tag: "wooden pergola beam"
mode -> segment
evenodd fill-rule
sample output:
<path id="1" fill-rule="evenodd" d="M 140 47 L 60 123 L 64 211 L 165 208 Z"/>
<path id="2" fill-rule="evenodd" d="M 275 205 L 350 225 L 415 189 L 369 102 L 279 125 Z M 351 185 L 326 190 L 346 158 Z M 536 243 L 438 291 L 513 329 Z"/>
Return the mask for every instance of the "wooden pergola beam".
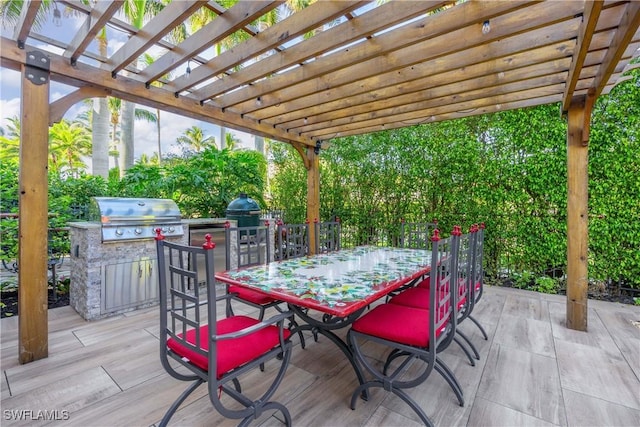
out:
<path id="1" fill-rule="evenodd" d="M 294 45 L 277 55 L 263 58 L 259 63 L 250 65 L 234 73 L 232 77 L 223 81 L 215 81 L 208 85 L 193 92 L 193 96 L 203 101 L 249 84 L 263 77 L 300 63 L 333 49 L 338 45 L 343 45 L 368 36 L 376 32 L 381 31 L 405 19 L 409 19 L 421 13 L 425 13 L 446 3 L 442 1 L 425 1 L 423 2 L 401 2 L 387 3 L 353 20 L 356 25 L 352 22 L 340 24 L 309 39 Z M 294 76 L 290 75 L 284 79 L 274 75 L 269 80 L 276 78 L 280 84 L 292 84 Z M 256 90 L 249 90 L 242 100 L 254 98 Z M 273 28 L 281 28 L 281 32 L 286 31 L 286 20 Z"/>
<path id="2" fill-rule="evenodd" d="M 491 104 L 469 110 L 458 110 L 415 120 L 412 122 L 403 121 L 395 122 L 390 121 L 382 124 L 372 125 L 368 127 L 351 130 L 342 132 L 338 135 L 334 135 L 329 137 L 343 137 L 375 132 L 400 128 L 426 123 L 430 123 L 492 113 L 500 111 L 506 111 L 515 109 L 526 108 L 539 105 L 544 105 L 561 101 L 560 95 L 549 95 L 544 97 L 528 99 L 520 99 L 508 102 L 504 102 L 499 104 Z"/>
<path id="3" fill-rule="evenodd" d="M 250 39 L 229 50 L 223 52 L 200 67 L 195 68 L 188 77 L 182 76 L 174 79 L 166 88 L 178 92 L 188 89 L 206 80 L 210 79 L 212 75 L 219 75 L 230 69 L 280 46 L 326 23 L 331 21 L 352 10 L 362 5 L 363 1 L 322 2 L 313 3 L 301 11 L 289 17 L 281 23 L 267 28 Z"/>
<path id="4" fill-rule="evenodd" d="M 42 3 L 42 0 L 31 0 L 26 2 L 27 6 L 22 8 L 14 32 L 14 37 L 17 41 L 19 46 L 23 48 L 34 21 Z"/>
<path id="5" fill-rule="evenodd" d="M 203 6 L 209 0 L 199 0 L 191 2 L 178 1 L 170 3 L 155 16 L 151 20 L 144 29 L 133 36 L 110 57 L 109 62 L 112 66 L 111 70 L 113 75 L 124 69 L 127 65 L 136 59 L 154 44 L 177 26 L 195 11 Z"/>
<path id="6" fill-rule="evenodd" d="M 57 100 L 50 105 L 49 112 L 49 127 L 61 120 L 66 112 L 74 105 L 80 101 L 89 98 L 109 96 L 109 92 L 103 89 L 87 86 L 80 88 Z"/>
<path id="7" fill-rule="evenodd" d="M 84 24 L 75 35 L 68 47 L 63 54 L 64 58 L 69 58 L 72 64 L 74 64 L 90 43 L 94 40 L 96 36 L 110 20 L 113 15 L 122 7 L 124 0 L 115 0 L 111 1 L 102 1 L 97 3 L 95 8 L 90 10 Z"/>
<path id="8" fill-rule="evenodd" d="M 227 127 L 287 142 L 295 142 L 315 147 L 315 142 L 308 139 L 302 138 L 295 134 L 288 134 L 269 125 L 260 123 L 231 112 L 224 112 L 207 105 L 200 105 L 197 101 L 183 97 L 176 98 L 173 94 L 160 88 L 141 86 L 139 80 L 123 76 L 113 79 L 108 70 L 98 70 L 86 64 L 79 62 L 73 67 L 64 58 L 57 56 L 51 56 L 51 74 L 55 76 L 56 81 L 76 87 L 80 87 L 88 85 L 105 89 L 113 96 L 128 101 L 216 124 L 223 123 Z M 24 63 L 24 52 L 8 39 L 0 36 L 0 47 L 3 57 L 2 65 L 13 69 L 18 64 Z"/>
<path id="9" fill-rule="evenodd" d="M 567 111 L 571 102 L 580 74 L 582 68 L 588 52 L 594 32 L 598 22 L 603 5 L 603 0 L 598 0 L 594 1 L 587 1 L 585 4 L 585 9 L 583 13 L 583 21 L 579 31 L 577 41 L 578 45 L 578 49 L 574 52 L 563 97 L 563 104 L 562 111 L 565 112 Z"/>
<path id="10" fill-rule="evenodd" d="M 288 103 L 286 108 L 281 105 L 267 108 L 251 115 L 256 118 L 289 128 L 296 126 L 283 124 L 304 117 L 310 117 L 308 124 L 330 119 L 341 110 L 371 110 L 372 105 L 382 100 L 399 97 L 415 101 L 417 93 L 428 89 L 430 96 L 433 90 L 440 90 L 440 86 L 447 85 L 458 86 L 457 83 L 466 82 L 472 79 L 495 80 L 495 84 L 517 80 L 518 76 L 530 70 L 544 70 L 545 75 L 558 70 L 558 60 L 567 65 L 571 59 L 566 56 L 571 54 L 575 48 L 575 42 L 566 42 L 561 39 L 551 44 L 545 44 L 554 40 L 552 36 L 546 39 L 543 46 L 535 46 L 536 41 L 526 37 L 518 36 L 520 47 L 514 42 L 509 45 L 515 49 L 522 49 L 518 53 L 510 54 L 486 61 L 477 62 L 489 51 L 498 56 L 505 42 L 496 42 L 477 47 L 468 52 L 459 52 L 431 62 L 417 65 L 371 78 L 334 87 L 322 97 L 326 101 L 318 106 L 316 94 L 305 96 Z M 571 23 L 564 23 L 563 27 L 564 31 L 570 31 Z M 547 72 L 541 67 L 551 67 L 554 71 Z M 568 65 L 562 69 L 567 70 Z"/>
<path id="11" fill-rule="evenodd" d="M 529 26 L 541 25 L 541 18 L 529 15 L 526 22 L 522 22 L 527 11 L 513 10 L 527 5 L 523 2 L 469 2 L 425 18 L 420 22 L 407 27 L 403 33 L 388 32 L 328 56 L 320 57 L 302 66 L 242 88 L 224 96 L 222 100 L 216 101 L 216 105 L 248 114 L 258 109 L 253 100 L 260 95 L 262 99 L 261 108 L 276 105 L 291 99 L 317 92 L 335 85 L 345 77 L 350 82 L 382 74 L 381 70 L 392 71 L 461 50 L 484 44 L 511 34 L 516 26 L 520 29 Z M 503 20 L 486 38 L 479 37 L 482 19 Z M 476 34 L 470 33 L 468 26 L 479 20 Z M 566 8 L 549 5 L 567 14 L 571 15 Z M 579 9 L 573 5 L 569 11 L 574 12 Z"/>
<path id="12" fill-rule="evenodd" d="M 603 60 L 597 75 L 594 84 L 596 98 L 601 94 L 605 86 L 609 83 L 609 79 L 624 54 L 629 43 L 633 40 L 634 36 L 640 25 L 640 1 L 633 1 L 628 4 L 611 44 Z"/>
<path id="13" fill-rule="evenodd" d="M 478 86 L 472 82 L 468 85 L 461 83 L 440 86 L 433 89 L 434 94 L 432 99 L 420 102 L 404 102 L 404 96 L 394 98 L 388 105 L 378 102 L 375 106 L 380 109 L 353 108 L 353 114 L 344 114 L 344 110 L 338 115 L 314 125 L 306 125 L 302 131 L 302 135 L 310 135 L 325 128 L 331 128 L 345 124 L 351 124 L 356 121 L 366 121 L 374 118 L 379 119 L 410 111 L 423 110 L 430 108 L 445 107 L 457 104 L 516 92 L 520 92 L 531 89 L 549 87 L 557 88 L 557 84 L 563 84 L 567 72 L 560 71 L 552 74 L 536 77 L 493 86 L 488 85 Z M 462 88 L 462 92 L 446 94 L 447 90 L 456 90 Z M 295 127 L 287 129 L 296 131 Z M 554 69 L 549 66 L 550 71 Z M 467 108 L 459 108 L 463 110 Z"/>
<path id="14" fill-rule="evenodd" d="M 266 0 L 257 2 L 245 1 L 239 2 L 225 12 L 224 19 L 219 18 L 212 21 L 177 46 L 171 51 L 160 57 L 141 72 L 140 76 L 149 84 L 157 80 L 170 71 L 176 66 L 188 61 L 193 56 L 197 55 L 239 29 L 241 29 L 252 21 L 281 4 L 283 0 Z"/>
<path id="15" fill-rule="evenodd" d="M 404 122 L 406 127 L 409 124 L 416 124 L 417 119 L 426 122 L 429 117 L 452 112 L 474 110 L 483 107 L 498 104 L 506 104 L 517 100 L 534 99 L 538 97 L 555 96 L 557 101 L 561 100 L 562 82 L 557 84 L 523 90 L 460 102 L 441 103 L 437 106 L 430 106 L 430 101 L 417 103 L 413 106 L 405 106 L 401 108 L 396 108 L 396 113 L 392 116 L 385 116 L 376 112 L 355 117 L 349 122 L 342 122 L 314 132 L 306 132 L 301 135 L 313 140 L 318 139 L 329 139 L 331 135 L 337 132 L 341 135 L 356 128 L 360 129 L 378 125 L 385 125 L 395 122 Z"/>

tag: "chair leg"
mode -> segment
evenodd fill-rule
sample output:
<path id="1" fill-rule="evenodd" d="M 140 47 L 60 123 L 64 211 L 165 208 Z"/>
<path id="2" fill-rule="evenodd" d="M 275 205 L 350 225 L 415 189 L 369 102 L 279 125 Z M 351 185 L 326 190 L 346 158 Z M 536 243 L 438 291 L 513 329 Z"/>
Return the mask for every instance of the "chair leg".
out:
<path id="1" fill-rule="evenodd" d="M 480 360 L 480 356 L 475 346 L 470 340 L 463 332 L 458 329 L 456 329 L 456 333 L 462 337 L 466 342 L 473 352 L 474 353 L 474 357 L 478 360 Z"/>
<path id="2" fill-rule="evenodd" d="M 292 330 L 299 327 L 298 323 L 295 320 L 295 315 L 293 315 L 289 318 L 289 322 L 288 329 Z M 301 347 L 303 349 L 305 349 L 306 345 L 306 343 L 303 335 L 302 330 L 298 330 L 298 335 L 300 339 Z M 276 304 L 275 309 L 282 313 L 282 309 L 278 306 Z"/>
<path id="3" fill-rule="evenodd" d="M 241 385 L 238 379 L 236 378 L 235 377 L 232 381 L 237 392 L 240 393 L 242 392 L 241 387 Z"/>
<path id="4" fill-rule="evenodd" d="M 462 408 L 464 405 L 464 399 L 462 390 L 455 376 L 448 366 L 440 359 L 436 359 L 436 364 L 435 362 L 434 368 L 447 382 L 450 386 L 454 393 L 458 399 L 459 404 Z"/>
<path id="5" fill-rule="evenodd" d="M 393 360 L 404 355 L 408 355 L 409 354 L 398 349 L 393 349 L 389 354 L 385 363 L 382 371 L 384 375 L 387 375 L 388 368 Z"/>
<path id="6" fill-rule="evenodd" d="M 283 414 L 285 421 L 285 425 L 288 427 L 292 426 L 292 421 L 291 416 L 287 408 L 283 405 L 278 402 L 268 402 L 263 406 L 262 411 L 274 409 L 281 412 Z M 238 427 L 246 427 L 257 417 L 253 414 L 252 414 L 241 421 L 238 425 Z"/>
<path id="7" fill-rule="evenodd" d="M 233 310 L 231 304 L 231 299 L 233 298 L 227 298 L 226 301 L 226 317 L 228 318 L 234 316 Z"/>
<path id="8" fill-rule="evenodd" d="M 469 361 L 469 363 L 473 366 L 475 366 L 475 362 L 470 352 L 462 342 L 456 337 L 454 337 L 453 341 L 456 342 L 463 351 L 467 357 Z"/>
<path id="9" fill-rule="evenodd" d="M 429 418 L 421 407 L 407 394 L 402 390 L 392 386 L 390 391 L 399 397 L 409 405 L 414 411 L 425 425 L 429 427 L 434 427 L 433 423 Z M 350 409 L 355 410 L 356 402 L 361 394 L 368 391 L 370 387 L 377 387 L 384 388 L 384 386 L 380 380 L 373 380 L 360 385 L 352 394 Z"/>
<path id="10" fill-rule="evenodd" d="M 298 330 L 298 334 L 300 341 L 302 350 L 303 349 L 305 349 L 306 345 L 305 339 L 302 330 Z M 294 317 L 292 316 L 290 321 L 289 328 L 291 330 L 297 328 L 299 326 Z"/>
<path id="11" fill-rule="evenodd" d="M 437 359 L 434 368 L 447 382 L 450 386 L 458 399 L 460 406 L 464 406 L 463 392 L 454 374 L 441 359 Z M 409 356 L 409 353 L 398 349 L 394 349 L 387 358 L 382 373 L 386 376 L 389 367 L 392 361 L 399 357 L 405 356 Z M 471 361 L 472 359 L 469 355 Z"/>
<path id="12" fill-rule="evenodd" d="M 169 408 L 163 417 L 158 426 L 161 427 L 166 427 L 169 421 L 174 414 L 178 408 L 191 393 L 204 383 L 204 380 L 198 379 L 187 388 Z"/>
<path id="13" fill-rule="evenodd" d="M 486 332 L 482 326 L 480 324 L 473 316 L 469 315 L 468 318 L 476 324 L 476 325 L 480 330 L 485 340 L 488 340 L 488 336 Z"/>

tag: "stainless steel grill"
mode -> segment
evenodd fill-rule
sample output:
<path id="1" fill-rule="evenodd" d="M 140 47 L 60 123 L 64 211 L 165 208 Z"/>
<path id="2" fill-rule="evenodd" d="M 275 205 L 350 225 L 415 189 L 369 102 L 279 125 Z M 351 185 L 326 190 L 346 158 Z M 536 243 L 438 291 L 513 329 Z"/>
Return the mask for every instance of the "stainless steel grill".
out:
<path id="1" fill-rule="evenodd" d="M 175 202 L 169 199 L 139 198 L 95 197 L 92 201 L 89 213 L 91 221 L 97 221 L 101 222 L 102 242 L 133 240 L 154 238 L 156 228 L 161 228 L 164 235 L 170 237 L 184 235 L 184 229 L 181 221 L 182 215 Z"/>

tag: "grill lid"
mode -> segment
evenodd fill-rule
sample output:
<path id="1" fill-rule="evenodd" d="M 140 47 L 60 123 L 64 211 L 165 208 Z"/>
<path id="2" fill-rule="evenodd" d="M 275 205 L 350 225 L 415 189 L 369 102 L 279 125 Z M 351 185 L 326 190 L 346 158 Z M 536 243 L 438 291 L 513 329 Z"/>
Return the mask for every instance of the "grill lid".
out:
<path id="1" fill-rule="evenodd" d="M 89 212 L 89 220 L 100 222 L 102 226 L 102 241 L 150 238 L 155 237 L 155 228 L 160 227 L 165 235 L 177 236 L 185 234 L 181 222 L 181 213 L 175 202 L 170 199 L 140 198 L 98 197 L 94 197 L 91 201 Z"/>
<path id="2" fill-rule="evenodd" d="M 179 221 L 181 218 L 181 214 L 175 202 L 170 199 L 134 198 L 104 197 L 94 197 L 90 209 L 90 216 L 92 221 L 99 221 L 103 224 L 122 222 L 148 222 Z"/>

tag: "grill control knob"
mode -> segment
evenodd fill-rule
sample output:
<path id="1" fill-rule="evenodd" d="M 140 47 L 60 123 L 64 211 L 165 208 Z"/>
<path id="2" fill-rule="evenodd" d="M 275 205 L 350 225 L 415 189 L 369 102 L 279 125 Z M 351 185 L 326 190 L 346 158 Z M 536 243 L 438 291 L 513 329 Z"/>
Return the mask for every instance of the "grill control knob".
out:
<path id="1" fill-rule="evenodd" d="M 115 234 L 118 236 L 122 236 L 124 233 L 124 231 L 118 228 L 115 230 Z"/>
<path id="2" fill-rule="evenodd" d="M 165 232 L 167 231 L 167 228 L 166 227 L 162 227 L 162 231 Z"/>
<path id="3" fill-rule="evenodd" d="M 168 230 L 173 233 L 175 231 L 175 227 L 171 226 L 170 226 Z"/>
<path id="4" fill-rule="evenodd" d="M 135 228 L 134 231 L 135 234 L 138 235 L 142 234 L 142 230 L 143 231 L 141 228 Z"/>

